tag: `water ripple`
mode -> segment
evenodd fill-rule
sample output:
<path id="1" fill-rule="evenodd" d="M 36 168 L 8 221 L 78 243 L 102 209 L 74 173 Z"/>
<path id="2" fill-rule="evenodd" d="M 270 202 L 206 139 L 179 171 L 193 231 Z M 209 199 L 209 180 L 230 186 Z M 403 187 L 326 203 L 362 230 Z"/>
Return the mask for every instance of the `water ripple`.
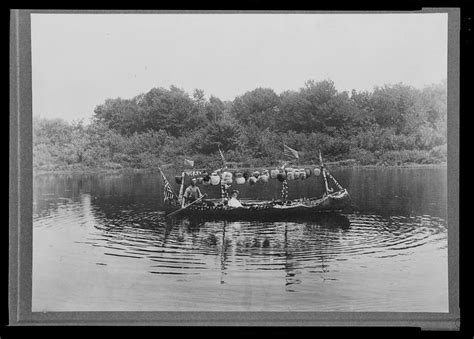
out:
<path id="1" fill-rule="evenodd" d="M 402 216 L 383 217 L 378 215 L 350 214 L 345 216 L 351 224 L 349 228 L 329 226 L 323 223 L 296 223 L 240 222 L 227 223 L 223 222 L 197 222 L 185 219 L 170 225 L 162 214 L 151 211 L 136 211 L 129 209 L 123 209 L 108 215 L 96 215 L 94 224 L 95 232 L 81 243 L 103 248 L 105 255 L 135 259 L 147 258 L 150 262 L 150 273 L 175 274 L 196 274 L 195 270 L 202 270 L 212 266 L 210 258 L 218 258 L 222 267 L 231 265 L 240 270 L 253 271 L 280 270 L 287 271 L 289 262 L 310 273 L 322 273 L 339 263 L 359 257 L 371 257 L 382 259 L 406 255 L 416 248 L 422 247 L 431 242 L 436 243 L 447 238 L 446 222 L 442 219 L 425 215 L 408 217 Z M 66 213 L 61 213 L 60 218 L 69 222 L 81 223 L 83 217 L 77 214 L 78 205 L 72 204 Z M 36 223 L 37 227 L 50 227 L 56 223 L 53 216 L 48 215 L 37 219 Z"/>

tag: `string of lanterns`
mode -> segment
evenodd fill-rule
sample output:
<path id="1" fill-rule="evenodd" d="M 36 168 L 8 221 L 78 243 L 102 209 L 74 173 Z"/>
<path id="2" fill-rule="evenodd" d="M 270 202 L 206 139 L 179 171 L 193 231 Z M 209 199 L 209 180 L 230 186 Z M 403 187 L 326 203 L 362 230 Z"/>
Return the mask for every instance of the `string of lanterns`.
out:
<path id="1" fill-rule="evenodd" d="M 321 169 L 318 167 L 313 168 L 315 169 L 307 168 L 296 169 L 292 168 L 265 170 L 260 171 L 256 170 L 252 172 L 248 171 L 238 171 L 232 172 L 228 170 L 218 170 L 210 173 L 206 171 L 186 171 L 186 175 L 191 176 L 196 178 L 197 184 L 201 184 L 205 186 L 211 185 L 215 186 L 220 185 L 230 185 L 234 183 L 238 185 L 246 184 L 247 183 L 251 185 L 258 183 L 267 183 L 271 179 L 277 179 L 284 184 L 288 181 L 295 180 L 305 180 L 313 175 L 318 177 L 321 173 Z M 181 184 L 182 176 L 176 176 L 175 179 L 176 183 Z"/>

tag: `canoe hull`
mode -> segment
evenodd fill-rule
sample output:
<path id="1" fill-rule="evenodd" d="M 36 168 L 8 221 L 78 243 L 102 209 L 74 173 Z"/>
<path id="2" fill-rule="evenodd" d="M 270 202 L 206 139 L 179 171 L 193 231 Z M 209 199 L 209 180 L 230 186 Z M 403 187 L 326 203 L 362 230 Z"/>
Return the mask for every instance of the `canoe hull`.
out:
<path id="1" fill-rule="evenodd" d="M 342 212 L 350 207 L 350 198 L 348 193 L 345 189 L 320 198 L 309 199 L 302 201 L 295 200 L 290 202 L 278 202 L 273 201 L 269 202 L 264 201 L 247 203 L 243 202 L 244 208 L 228 208 L 222 205 L 214 206 L 200 205 L 192 206 L 173 215 L 176 217 L 187 217 L 200 218 L 208 220 L 287 220 L 312 219 L 320 219 L 328 216 L 333 218 L 335 214 Z"/>

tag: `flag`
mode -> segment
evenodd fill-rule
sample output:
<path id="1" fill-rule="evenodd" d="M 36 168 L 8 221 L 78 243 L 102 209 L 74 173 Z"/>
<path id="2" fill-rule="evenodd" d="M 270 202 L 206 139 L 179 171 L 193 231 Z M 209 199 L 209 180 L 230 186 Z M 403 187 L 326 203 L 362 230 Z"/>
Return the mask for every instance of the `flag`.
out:
<path id="1" fill-rule="evenodd" d="M 194 167 L 194 162 L 193 160 L 189 160 L 185 158 L 184 160 L 184 164 L 191 167 Z"/>
<path id="2" fill-rule="evenodd" d="M 164 200 L 165 202 L 169 200 L 173 200 L 176 196 L 171 187 L 171 186 L 168 181 L 164 175 L 160 170 L 164 184 L 164 192 L 163 190 Z"/>
<path id="3" fill-rule="evenodd" d="M 296 157 L 294 158 L 299 159 L 299 156 L 297 151 L 289 147 L 285 144 L 284 145 L 284 154 L 285 156 Z"/>
<path id="4" fill-rule="evenodd" d="M 201 174 L 203 172 L 199 171 L 191 170 L 193 171 L 186 171 L 185 174 L 189 176 L 193 176 L 193 177 Z"/>
<path id="5" fill-rule="evenodd" d="M 226 166 L 226 162 L 222 152 L 219 146 L 218 147 L 218 148 L 222 161 L 224 165 L 224 168 L 228 167 Z"/>

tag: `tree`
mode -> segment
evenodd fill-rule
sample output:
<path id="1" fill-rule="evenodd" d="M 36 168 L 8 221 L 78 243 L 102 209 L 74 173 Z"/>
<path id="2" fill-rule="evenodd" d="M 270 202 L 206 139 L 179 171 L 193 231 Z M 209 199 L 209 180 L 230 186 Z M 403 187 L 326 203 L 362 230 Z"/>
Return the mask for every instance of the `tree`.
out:
<path id="1" fill-rule="evenodd" d="M 244 95 L 236 97 L 233 102 L 232 111 L 232 116 L 240 123 L 245 126 L 254 125 L 261 129 L 263 129 L 274 124 L 274 117 L 280 103 L 278 95 L 270 88 L 258 88 L 256 89 L 245 93 Z"/>
<path id="2" fill-rule="evenodd" d="M 224 118 L 224 112 L 226 109 L 225 104 L 218 98 L 214 96 L 211 96 L 206 104 L 205 109 L 205 113 L 206 117 L 209 122 L 216 122 Z"/>
<path id="3" fill-rule="evenodd" d="M 97 106 L 94 111 L 94 118 L 99 121 L 106 123 L 109 128 L 116 130 L 122 134 L 127 135 L 142 131 L 145 129 L 146 122 L 139 104 L 139 96 L 138 98 L 129 100 L 120 98 L 112 99 L 107 99 L 104 104 Z"/>
<path id="4" fill-rule="evenodd" d="M 326 80 L 319 82 L 312 80 L 305 82 L 305 87 L 301 88 L 298 92 L 292 91 L 283 92 L 280 96 L 281 105 L 277 117 L 277 121 L 278 129 L 284 131 L 294 130 L 300 132 L 324 131 L 329 132 L 341 127 L 348 114 L 348 97 L 347 93 L 338 93 L 332 81 Z"/>
<path id="5" fill-rule="evenodd" d="M 208 154 L 215 152 L 220 147 L 222 151 L 234 150 L 239 144 L 240 131 L 235 122 L 226 120 L 218 120 L 220 121 L 211 122 L 202 132 L 200 140 L 199 151 Z"/>
<path id="6" fill-rule="evenodd" d="M 46 144 L 55 144 L 61 146 L 69 142 L 70 138 L 71 127 L 65 120 L 61 119 L 49 119 L 34 117 L 33 120 L 33 142 L 35 145 L 43 143 Z"/>
<path id="7" fill-rule="evenodd" d="M 203 92 L 199 90 L 195 91 L 194 102 L 185 91 L 172 85 L 169 90 L 164 88 L 154 88 L 145 94 L 142 94 L 130 100 L 125 100 L 120 98 L 114 99 L 107 99 L 104 104 L 97 106 L 94 112 L 96 120 L 107 123 L 108 127 L 117 131 L 124 135 L 131 135 L 137 132 L 144 132 L 151 129 L 157 131 L 162 129 L 173 136 L 178 137 L 185 133 L 192 131 L 204 126 L 206 123 L 203 110 L 199 105 L 204 105 L 203 100 Z"/>
<path id="8" fill-rule="evenodd" d="M 163 129 L 170 134 L 177 137 L 186 131 L 193 130 L 197 122 L 193 114 L 193 102 L 187 93 L 172 85 L 169 90 L 162 88 L 155 88 L 151 90 L 145 95 L 144 102 L 144 109 L 146 113 L 147 121 L 150 129 L 156 130 Z"/>
<path id="9" fill-rule="evenodd" d="M 423 112 L 423 120 L 432 128 L 446 135 L 447 121 L 447 83 L 445 79 L 442 83 L 429 86 L 422 89 L 418 102 L 421 107 L 420 108 Z"/>
<path id="10" fill-rule="evenodd" d="M 350 101 L 351 103 L 351 128 L 364 128 L 372 126 L 375 122 L 375 120 L 372 106 L 371 105 L 371 95 L 368 91 L 358 92 L 353 89 L 351 93 Z"/>
<path id="11" fill-rule="evenodd" d="M 83 119 L 76 121 L 71 122 L 72 127 L 71 134 L 71 150 L 77 157 L 77 162 L 80 163 L 83 161 L 84 152 L 85 152 L 88 145 L 88 139 L 86 134 L 86 130 L 83 123 Z"/>
<path id="12" fill-rule="evenodd" d="M 373 110 L 375 120 L 380 127 L 393 127 L 397 133 L 410 133 L 410 127 L 414 127 L 419 119 L 418 112 L 414 110 L 415 98 L 420 94 L 417 90 L 409 86 L 401 84 L 396 84 L 394 85 L 386 85 L 382 87 L 376 87 L 371 97 L 371 102 L 370 104 Z"/>

